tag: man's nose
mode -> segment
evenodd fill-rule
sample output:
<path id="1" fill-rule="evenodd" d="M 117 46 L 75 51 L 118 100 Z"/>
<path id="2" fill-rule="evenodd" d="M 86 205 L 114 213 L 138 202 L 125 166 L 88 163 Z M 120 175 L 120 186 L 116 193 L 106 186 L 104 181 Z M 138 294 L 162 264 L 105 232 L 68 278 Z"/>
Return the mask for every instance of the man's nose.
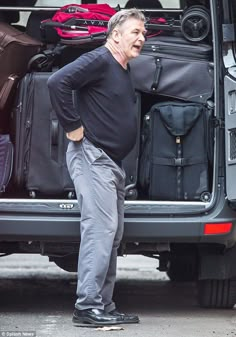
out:
<path id="1" fill-rule="evenodd" d="M 142 32 L 141 34 L 140 32 L 139 41 L 140 39 L 143 43 L 145 41 L 145 37 Z"/>

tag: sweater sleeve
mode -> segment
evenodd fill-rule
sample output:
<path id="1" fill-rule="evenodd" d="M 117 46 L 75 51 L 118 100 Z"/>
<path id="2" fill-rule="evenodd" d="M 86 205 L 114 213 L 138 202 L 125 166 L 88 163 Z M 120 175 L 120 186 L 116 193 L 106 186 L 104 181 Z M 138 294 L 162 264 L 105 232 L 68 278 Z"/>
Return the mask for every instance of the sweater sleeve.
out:
<path id="1" fill-rule="evenodd" d="M 100 53 L 98 56 L 96 53 L 91 52 L 83 55 L 71 63 L 65 66 L 51 75 L 47 82 L 52 106 L 56 113 L 60 123 L 66 132 L 72 131 L 78 128 L 82 125 L 79 112 L 75 108 L 73 101 L 73 90 L 78 90 L 81 88 L 98 80 L 104 69 L 104 63 Z"/>

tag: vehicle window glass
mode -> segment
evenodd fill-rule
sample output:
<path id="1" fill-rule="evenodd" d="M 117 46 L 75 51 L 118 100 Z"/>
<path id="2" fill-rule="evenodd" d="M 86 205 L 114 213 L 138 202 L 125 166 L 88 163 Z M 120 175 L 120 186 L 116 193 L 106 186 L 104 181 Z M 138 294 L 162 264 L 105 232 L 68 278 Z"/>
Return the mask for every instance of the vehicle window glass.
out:
<path id="1" fill-rule="evenodd" d="M 72 3 L 81 4 L 81 1 L 77 0 L 78 1 L 58 0 L 40 0 L 32 1 L 22 0 L 17 2 L 20 4 L 18 5 L 23 6 L 29 6 L 35 4 L 35 6 L 42 6 L 59 7 Z M 163 8 L 179 8 L 180 6 L 180 1 L 178 0 L 161 0 L 161 5 L 162 3 Z M 115 7 L 119 4 L 122 9 L 124 7 L 127 1 L 128 0 L 108 0 L 107 2 L 110 6 Z M 97 0 L 97 3 L 104 3 L 107 1 L 101 0 Z"/>
<path id="2" fill-rule="evenodd" d="M 36 6 L 43 6 L 60 7 L 66 5 L 70 3 L 74 3 L 81 4 L 81 1 L 70 2 L 67 0 L 39 0 L 36 2 Z"/>

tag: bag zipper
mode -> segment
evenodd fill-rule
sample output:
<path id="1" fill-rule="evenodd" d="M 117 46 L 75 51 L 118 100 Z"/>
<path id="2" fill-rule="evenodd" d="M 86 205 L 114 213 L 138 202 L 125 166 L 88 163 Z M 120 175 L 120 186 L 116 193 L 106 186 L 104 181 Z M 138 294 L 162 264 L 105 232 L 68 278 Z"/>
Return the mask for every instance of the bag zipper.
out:
<path id="1" fill-rule="evenodd" d="M 187 57 L 198 60 L 208 60 L 210 55 L 209 51 L 207 52 L 202 51 L 202 52 L 196 49 L 196 51 L 192 50 L 188 51 L 189 46 L 184 47 L 186 46 L 182 45 L 181 47 L 175 45 L 169 46 L 167 46 L 154 44 L 152 45 L 144 45 L 141 53 L 149 52 L 157 54 L 157 53 L 162 54 L 170 54 L 168 55 Z"/>

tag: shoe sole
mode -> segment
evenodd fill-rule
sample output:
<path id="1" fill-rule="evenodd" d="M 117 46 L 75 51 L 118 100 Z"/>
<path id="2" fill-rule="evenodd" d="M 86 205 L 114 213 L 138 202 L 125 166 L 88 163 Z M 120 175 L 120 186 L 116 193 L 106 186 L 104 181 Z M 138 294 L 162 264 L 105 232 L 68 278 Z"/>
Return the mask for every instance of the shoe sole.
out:
<path id="1" fill-rule="evenodd" d="M 83 327 L 89 327 L 93 328 L 96 327 L 111 326 L 123 324 L 125 322 L 113 322 L 115 323 L 107 322 L 99 323 L 101 322 L 95 322 L 91 319 L 86 318 L 86 319 L 81 318 L 81 321 L 78 320 L 78 318 L 76 318 L 76 322 L 73 318 L 72 321 L 72 322 L 74 326 Z"/>
<path id="2" fill-rule="evenodd" d="M 98 327 L 111 326 L 125 324 L 137 324 L 141 321 L 137 321 L 137 320 L 135 321 L 124 321 L 120 323 L 98 323 L 90 322 L 92 323 L 84 322 L 76 322 L 72 321 L 73 325 L 79 327 L 87 327 L 94 328 Z"/>
<path id="3" fill-rule="evenodd" d="M 77 323 L 73 322 L 73 325 L 76 327 L 81 327 L 94 328 L 101 327 L 104 325 L 99 326 L 101 325 L 97 325 L 89 323 Z"/>
<path id="4" fill-rule="evenodd" d="M 129 321 L 128 319 L 127 321 L 123 321 L 122 325 L 123 324 L 137 324 L 141 321 L 138 320 L 136 320 L 130 321 L 132 320 Z"/>

